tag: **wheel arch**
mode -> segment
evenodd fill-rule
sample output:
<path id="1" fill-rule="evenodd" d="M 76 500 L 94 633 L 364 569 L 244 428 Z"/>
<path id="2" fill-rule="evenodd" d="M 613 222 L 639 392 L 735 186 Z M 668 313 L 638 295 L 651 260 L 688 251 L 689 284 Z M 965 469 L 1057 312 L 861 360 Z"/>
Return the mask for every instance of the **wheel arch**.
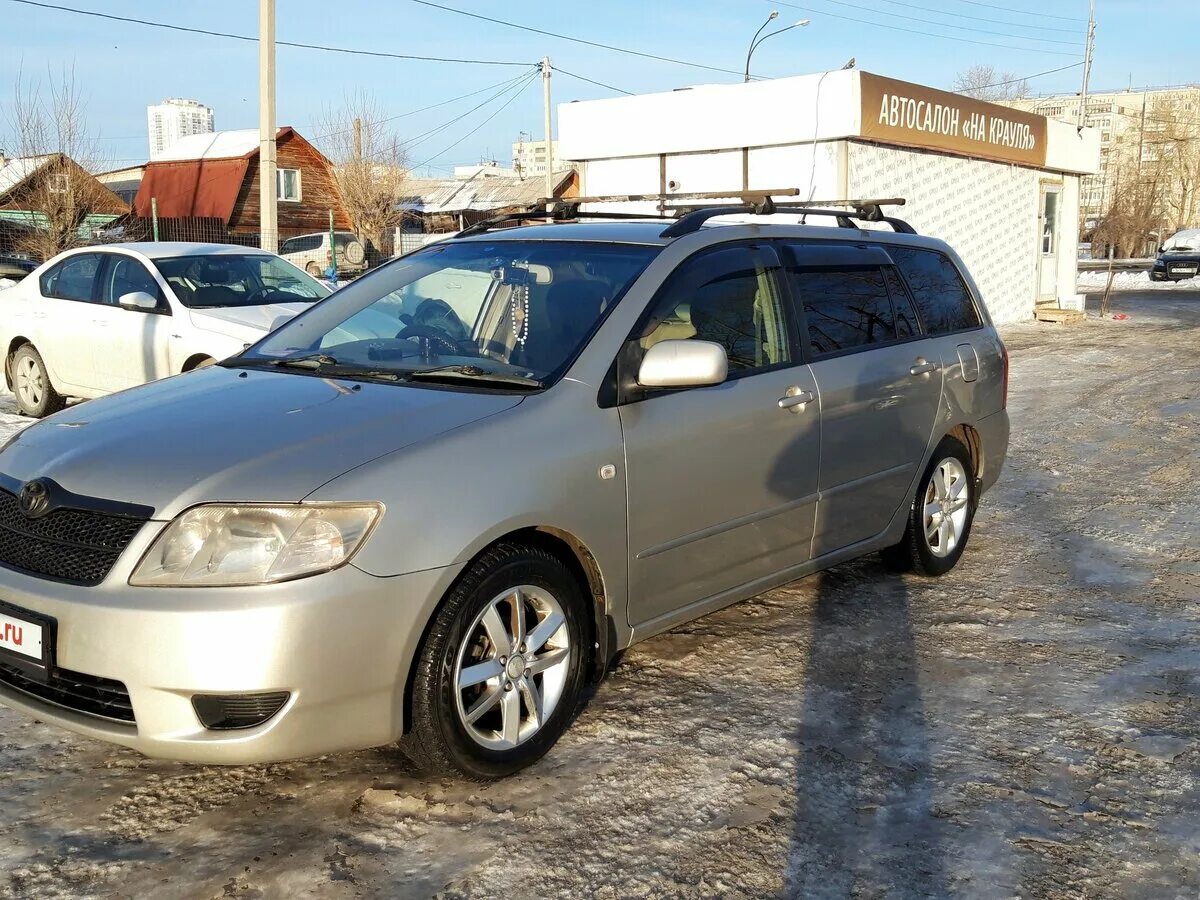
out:
<path id="1" fill-rule="evenodd" d="M 217 357 L 207 353 L 193 353 L 184 363 L 180 371 L 183 373 L 191 371 L 197 367 L 203 361 L 209 359 L 215 360 Z"/>
<path id="2" fill-rule="evenodd" d="M 12 338 L 7 346 L 4 361 L 4 372 L 6 385 L 11 392 L 12 387 L 12 358 L 19 348 L 25 345 L 34 343 L 28 338 L 21 335 L 17 335 Z"/>
<path id="3" fill-rule="evenodd" d="M 947 431 L 944 437 L 952 437 L 960 441 L 968 450 L 976 487 L 975 496 L 979 496 L 977 488 L 982 481 L 984 476 L 984 468 L 986 464 L 982 438 L 978 430 L 968 423 L 961 423 L 954 426 Z"/>
<path id="4" fill-rule="evenodd" d="M 446 597 L 478 560 L 500 543 L 517 543 L 537 547 L 558 558 L 571 571 L 584 595 L 589 598 L 592 611 L 592 660 L 589 674 L 594 682 L 602 679 L 616 648 L 615 627 L 611 617 L 603 573 L 595 557 L 584 542 L 566 530 L 551 526 L 528 526 L 510 531 L 494 539 L 479 549 L 463 567 L 430 612 L 416 646 L 422 646 Z M 405 733 L 411 728 L 413 690 L 416 668 L 410 664 L 403 693 L 403 722 Z"/>

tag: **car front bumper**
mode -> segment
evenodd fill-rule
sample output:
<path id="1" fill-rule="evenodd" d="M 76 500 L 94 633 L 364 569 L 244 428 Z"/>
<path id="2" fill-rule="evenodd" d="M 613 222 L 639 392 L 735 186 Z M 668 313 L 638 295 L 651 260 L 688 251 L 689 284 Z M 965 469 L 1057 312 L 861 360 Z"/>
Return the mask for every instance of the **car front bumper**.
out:
<path id="1" fill-rule="evenodd" d="M 238 588 L 133 588 L 126 583 L 128 572 L 115 570 L 100 587 L 74 587 L 0 568 L 0 600 L 14 607 L 53 618 L 57 623 L 53 662 L 62 669 L 123 683 L 133 709 L 134 723 L 116 721 L 48 702 L 16 687 L 12 678 L 0 678 L 0 702 L 75 732 L 128 746 L 149 756 L 209 764 L 245 764 L 299 758 L 390 743 L 402 734 L 405 682 L 426 622 L 458 567 L 380 579 L 348 565 L 333 572 L 281 584 Z M 236 731 L 205 729 L 191 703 L 195 694 L 239 695 L 264 692 L 288 692 L 285 706 L 265 723 Z"/>

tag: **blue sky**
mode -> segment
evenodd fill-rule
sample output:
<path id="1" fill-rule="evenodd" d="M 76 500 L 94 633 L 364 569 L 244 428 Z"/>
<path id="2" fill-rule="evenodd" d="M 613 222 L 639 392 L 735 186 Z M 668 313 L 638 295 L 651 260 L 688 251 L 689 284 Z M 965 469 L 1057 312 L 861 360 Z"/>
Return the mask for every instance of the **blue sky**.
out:
<path id="1" fill-rule="evenodd" d="M 776 0 L 559 0 L 555 2 L 442 0 L 447 5 L 614 45 L 740 71 L 750 37 L 772 8 L 780 10 L 779 25 L 807 16 L 813 24 L 766 41 L 755 55 L 754 72 L 764 76 L 783 76 L 839 67 L 853 55 L 861 69 L 946 88 L 958 70 L 979 62 L 1023 76 L 1071 64 L 1081 57 L 1087 0 Z M 145 107 L 170 95 L 196 98 L 214 107 L 218 129 L 257 126 L 257 44 L 94 19 L 0 0 L 4 35 L 0 53 L 0 143 L 4 147 L 14 79 L 21 68 L 27 77 L 71 65 L 86 93 L 90 121 L 113 165 L 131 164 L 147 157 Z M 565 69 L 636 93 L 714 81 L 737 80 L 737 76 L 649 60 L 501 27 L 401 0 L 278 0 L 278 39 L 402 53 L 534 62 L 545 54 Z M 358 89 L 373 92 L 382 111 L 394 116 L 519 76 L 523 69 L 368 58 L 282 47 L 278 53 L 278 121 L 311 133 L 325 108 Z M 1193 42 L 1200 27 L 1200 6 L 1192 0 L 1099 0 L 1094 88 L 1200 81 Z M 469 136 L 505 100 L 504 96 L 412 148 L 411 162 L 445 167 L 490 156 L 504 160 L 520 130 L 541 134 L 541 87 L 534 81 L 491 121 Z M 50 0 L 79 8 L 248 35 L 258 31 L 255 0 L 206 0 L 205 4 L 121 0 Z M 448 123 L 494 92 L 486 93 L 395 121 L 401 140 Z M 610 96 L 610 91 L 561 75 L 554 79 L 555 102 Z M 1076 68 L 1030 81 L 1036 91 L 1078 90 L 1081 72 Z M 1021 40 L 1009 35 L 1037 36 L 1044 41 Z"/>

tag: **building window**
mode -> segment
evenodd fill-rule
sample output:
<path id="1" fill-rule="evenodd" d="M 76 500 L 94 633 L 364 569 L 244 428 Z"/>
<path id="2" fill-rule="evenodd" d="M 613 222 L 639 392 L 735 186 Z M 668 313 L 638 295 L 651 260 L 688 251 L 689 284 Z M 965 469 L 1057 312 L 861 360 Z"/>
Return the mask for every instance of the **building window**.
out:
<path id="1" fill-rule="evenodd" d="M 55 173 L 50 176 L 48 182 L 48 192 L 54 194 L 66 194 L 69 190 L 69 175 L 66 173 Z"/>
<path id="2" fill-rule="evenodd" d="M 301 182 L 300 169 L 277 169 L 277 195 L 279 200 L 297 202 L 301 201 Z"/>

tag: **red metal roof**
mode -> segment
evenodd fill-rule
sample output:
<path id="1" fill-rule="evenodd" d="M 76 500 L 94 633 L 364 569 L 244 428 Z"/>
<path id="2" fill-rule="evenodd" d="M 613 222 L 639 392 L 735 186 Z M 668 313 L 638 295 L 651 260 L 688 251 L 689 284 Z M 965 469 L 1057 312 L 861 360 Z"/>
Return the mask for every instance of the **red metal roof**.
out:
<path id="1" fill-rule="evenodd" d="M 231 159 L 193 160 L 174 162 L 155 162 L 148 164 L 133 205 L 137 216 L 150 218 L 152 209 L 152 198 L 157 201 L 157 216 L 165 218 L 190 217 L 213 217 L 228 222 L 233 211 L 249 162 L 249 156 Z"/>

